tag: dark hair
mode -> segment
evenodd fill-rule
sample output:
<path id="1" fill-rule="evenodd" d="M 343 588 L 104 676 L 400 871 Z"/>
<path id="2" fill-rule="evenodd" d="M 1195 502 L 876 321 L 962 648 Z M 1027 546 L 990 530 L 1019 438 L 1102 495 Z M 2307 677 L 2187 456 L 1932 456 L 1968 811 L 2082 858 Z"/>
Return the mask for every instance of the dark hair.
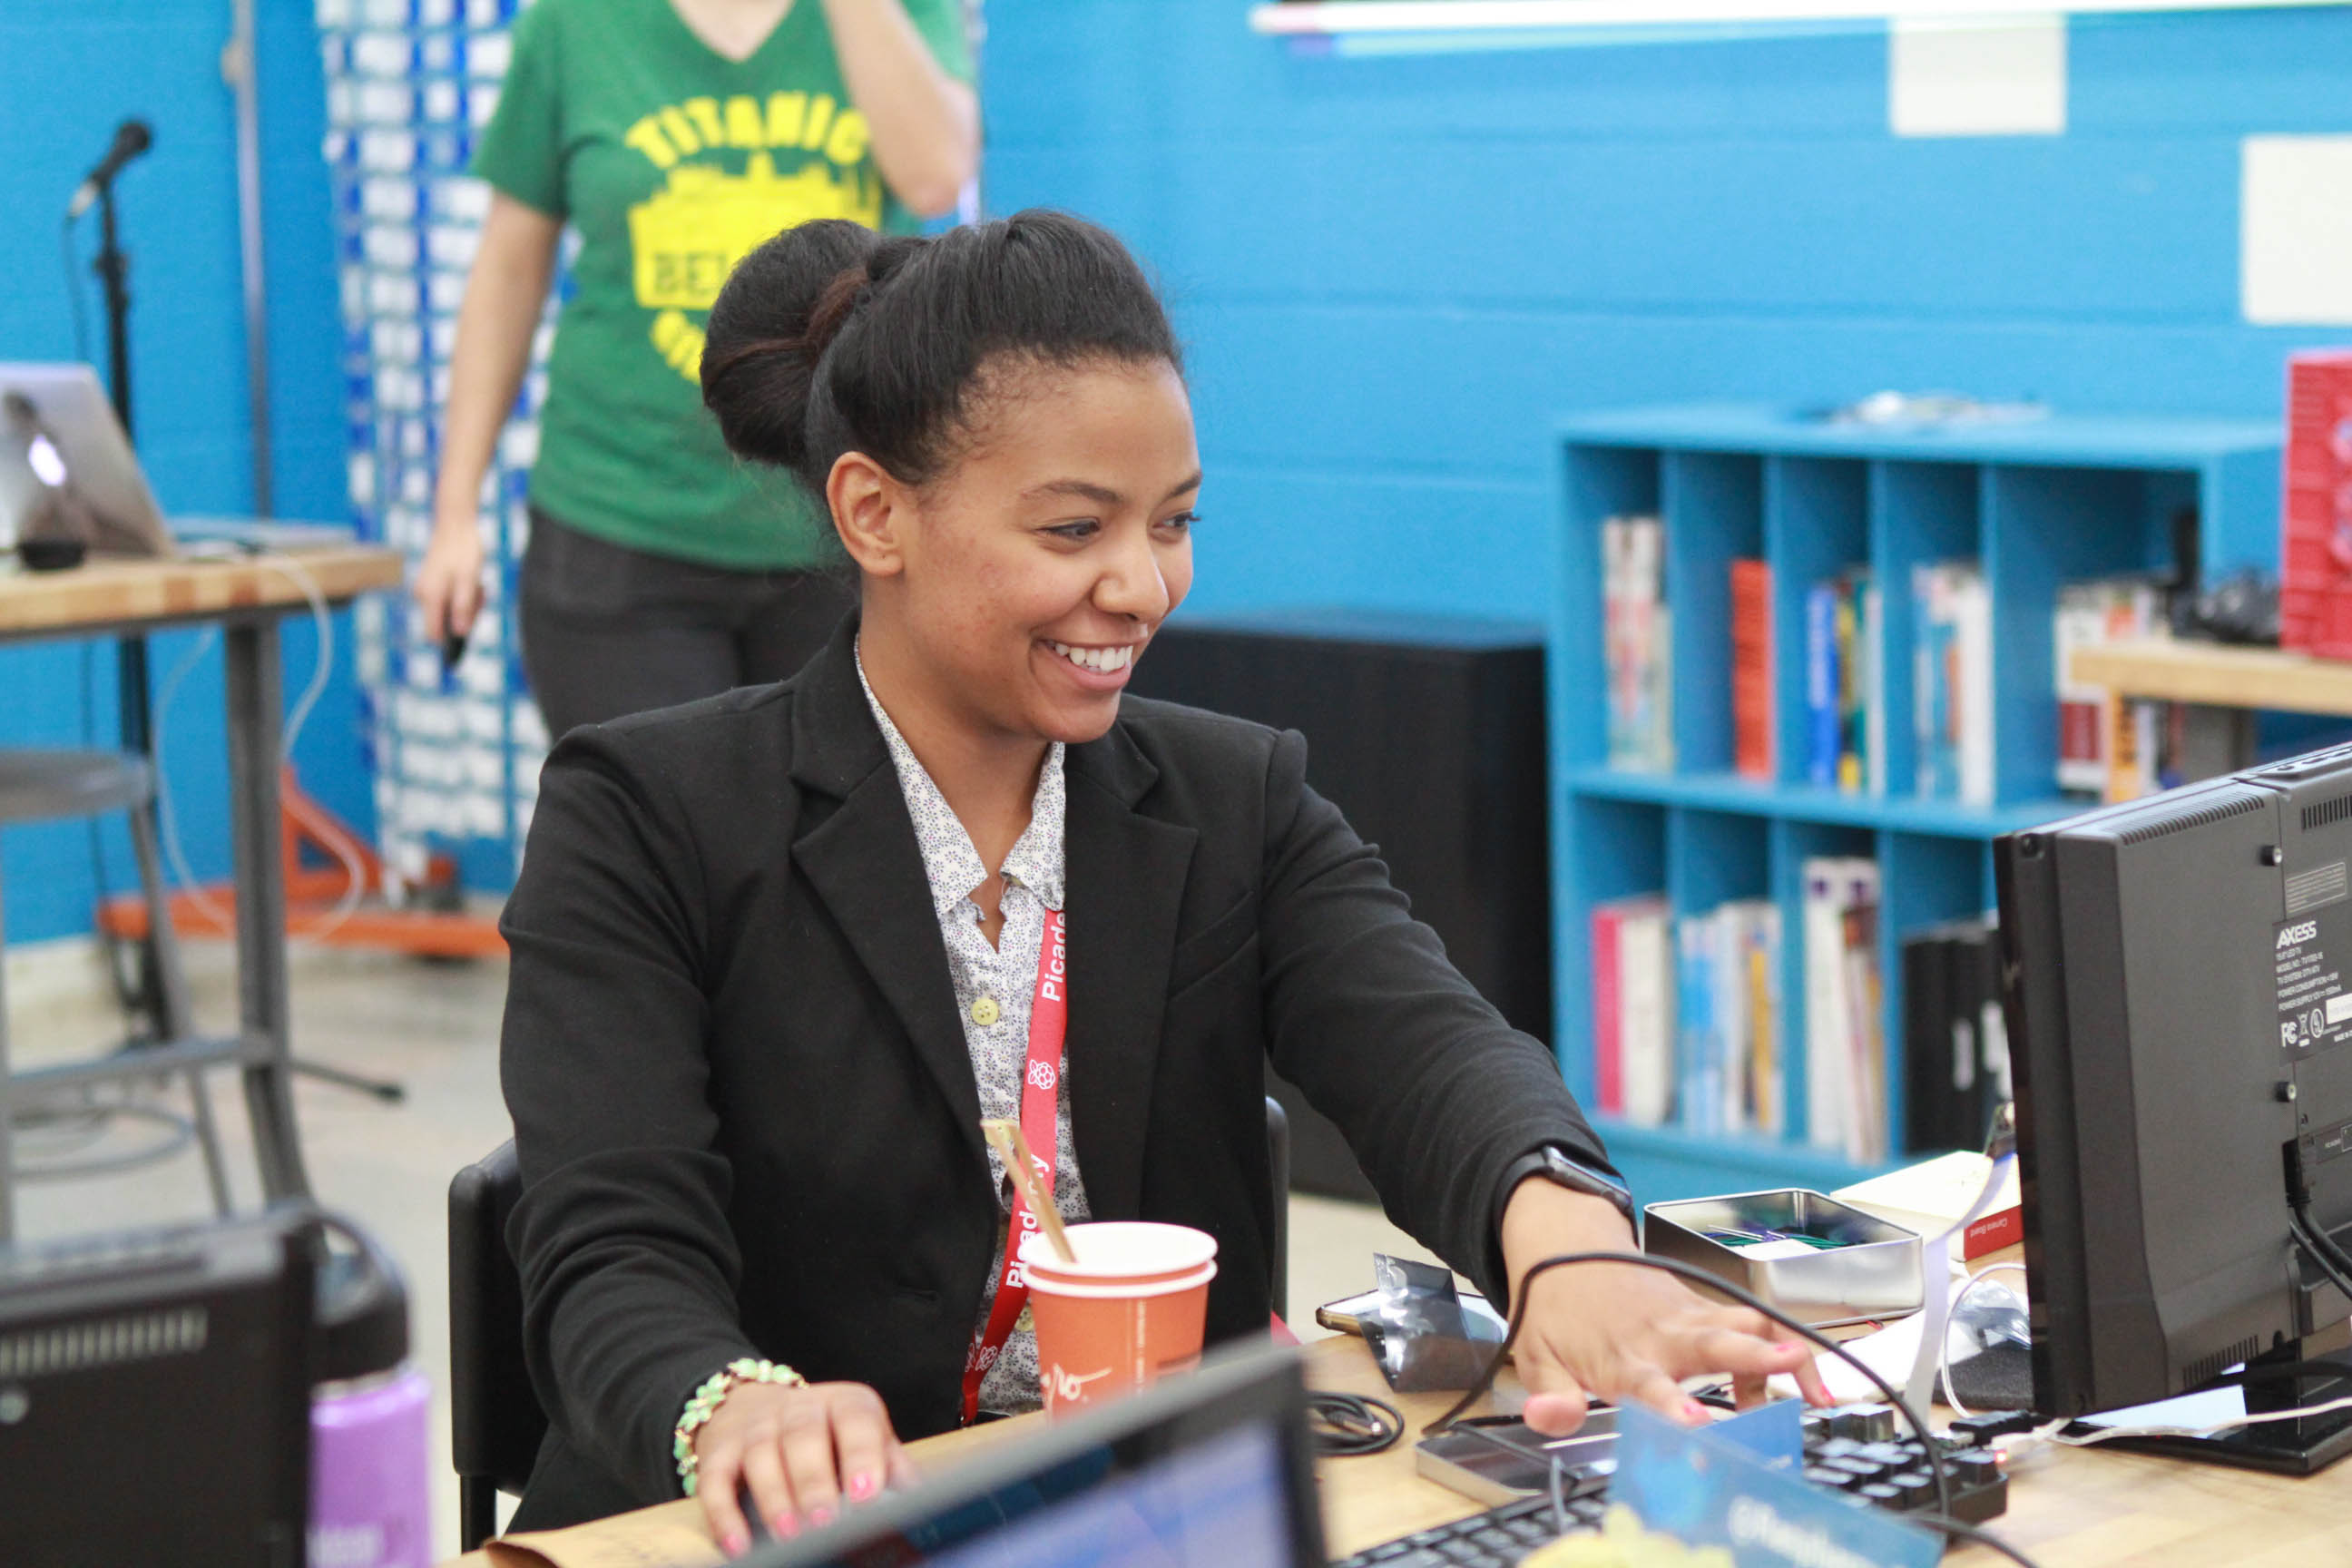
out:
<path id="1" fill-rule="evenodd" d="M 1163 362 L 1181 372 L 1181 350 L 1152 287 L 1121 241 L 1101 227 L 1064 213 L 1037 209 L 927 237 L 884 237 L 847 220 L 816 220 L 782 232 L 748 255 L 731 273 L 709 312 L 700 368 L 703 397 L 736 455 L 790 469 L 820 496 L 835 460 L 846 451 L 863 451 L 904 482 L 925 483 L 951 458 L 977 378 L 990 357 L 1004 353 L 1054 364 Z"/>

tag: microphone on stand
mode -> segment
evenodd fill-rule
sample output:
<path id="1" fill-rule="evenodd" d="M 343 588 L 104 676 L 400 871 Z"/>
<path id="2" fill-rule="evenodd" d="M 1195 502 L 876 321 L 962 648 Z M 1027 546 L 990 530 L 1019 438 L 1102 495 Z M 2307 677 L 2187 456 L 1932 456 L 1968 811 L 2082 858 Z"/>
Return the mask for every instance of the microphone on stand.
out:
<path id="1" fill-rule="evenodd" d="M 67 213 L 68 222 L 79 219 L 99 197 L 125 165 L 149 150 L 153 140 L 150 127 L 142 120 L 128 119 L 119 126 L 110 150 L 72 195 Z"/>

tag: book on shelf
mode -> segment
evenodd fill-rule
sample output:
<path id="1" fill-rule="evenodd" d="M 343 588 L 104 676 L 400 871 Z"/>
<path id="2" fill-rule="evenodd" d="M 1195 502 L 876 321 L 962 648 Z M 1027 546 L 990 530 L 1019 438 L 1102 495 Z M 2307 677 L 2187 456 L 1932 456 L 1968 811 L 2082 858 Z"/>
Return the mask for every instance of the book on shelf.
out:
<path id="1" fill-rule="evenodd" d="M 1775 778 L 1771 570 L 1765 561 L 1742 558 L 1730 563 L 1730 583 L 1733 668 L 1734 765 L 1740 776 L 1768 782 Z"/>
<path id="2" fill-rule="evenodd" d="M 1675 1121 L 1686 1131 L 1701 1134 L 1748 1133 L 1778 1136 L 1785 1127 L 1780 985 L 1780 924 L 1778 907 L 1767 900 L 1734 900 L 1707 911 L 1684 915 L 1675 923 L 1677 1016 L 1674 1103 Z"/>
<path id="3" fill-rule="evenodd" d="M 1973 805 L 1990 805 L 1993 800 L 1994 751 L 1990 596 L 1981 569 L 1971 560 L 1921 564 L 1914 568 L 1916 763 L 1917 793 L 1922 798 L 1956 800 Z"/>
<path id="4" fill-rule="evenodd" d="M 1905 937 L 1902 948 L 1904 998 L 1905 1151 L 1914 1154 L 1983 1146 L 1995 1108 L 2013 1093 L 1999 983 L 1997 939 L 1990 916 L 1935 926 Z"/>
<path id="5" fill-rule="evenodd" d="M 1871 573 L 1858 568 L 1808 587 L 1806 605 L 1807 782 L 1851 794 L 1885 793 L 1885 706 L 1881 653 L 1883 619 L 1877 585 Z"/>
<path id="6" fill-rule="evenodd" d="M 2164 592 L 2157 581 L 2146 576 L 2118 576 L 2064 584 L 2060 589 L 2053 618 L 2054 666 L 2060 727 L 2056 784 L 2062 792 L 2101 796 L 2115 789 L 2132 791 L 2117 798 L 2134 799 L 2156 775 L 2141 772 L 2143 762 L 2157 756 L 2161 705 L 2131 700 L 2121 714 L 2108 713 L 2105 688 L 2072 679 L 2072 658 L 2079 649 L 2168 636 L 2168 620 Z M 2111 737 L 2118 722 L 2129 725 L 2128 753 L 2119 772 L 2110 774 Z"/>
<path id="7" fill-rule="evenodd" d="M 1878 867 L 1867 858 L 1822 857 L 1807 859 L 1801 867 L 1808 1141 L 1813 1145 L 1863 1163 L 1883 1160 L 1887 1152 L 1885 1059 L 1877 937 L 1880 897 Z"/>
<path id="8" fill-rule="evenodd" d="M 1645 771 L 1670 772 L 1675 763 L 1672 730 L 1671 616 L 1664 598 L 1663 523 L 1655 517 L 1612 517 L 1602 521 L 1604 658 L 1607 691 L 1607 754 L 1611 766 Z"/>
<path id="9" fill-rule="evenodd" d="M 1668 951 L 1669 911 L 1662 895 L 1644 895 L 1597 904 L 1591 914 L 1594 1010 L 1595 1111 L 1641 1125 L 1660 1126 L 1672 1118 L 1672 1045 L 1675 1038 L 1673 970 Z"/>

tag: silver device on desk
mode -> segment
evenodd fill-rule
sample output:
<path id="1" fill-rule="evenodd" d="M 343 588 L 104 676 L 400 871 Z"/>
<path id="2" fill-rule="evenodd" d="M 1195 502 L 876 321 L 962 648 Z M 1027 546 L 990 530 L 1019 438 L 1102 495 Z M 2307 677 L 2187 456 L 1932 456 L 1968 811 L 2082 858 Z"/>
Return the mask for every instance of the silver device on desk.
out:
<path id="1" fill-rule="evenodd" d="M 1643 1231 L 1643 1250 L 1705 1268 L 1817 1328 L 1884 1321 L 1919 1310 L 1925 1299 L 1921 1239 L 1916 1234 L 1822 1194 L 1800 1188 L 1649 1204 Z"/>
<path id="2" fill-rule="evenodd" d="M 156 500 L 91 366 L 78 363 L 0 363 L 0 548 L 78 543 L 88 552 L 134 557 L 173 556 L 177 552 Z"/>

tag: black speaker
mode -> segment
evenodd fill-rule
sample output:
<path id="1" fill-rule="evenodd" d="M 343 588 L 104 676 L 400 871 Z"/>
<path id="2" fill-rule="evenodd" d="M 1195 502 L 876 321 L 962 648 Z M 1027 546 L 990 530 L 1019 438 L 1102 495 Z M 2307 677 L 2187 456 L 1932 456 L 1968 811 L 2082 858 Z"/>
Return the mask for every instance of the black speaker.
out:
<path id="1" fill-rule="evenodd" d="M 1542 629 L 1529 623 L 1323 609 L 1171 621 L 1137 666 L 1130 691 L 1300 731 L 1308 742 L 1307 779 L 1382 856 L 1418 918 L 1438 931 L 1454 963 L 1515 1027 L 1549 1042 L 1552 1002 Z M 1269 1068 L 1268 1087 L 1292 1121 L 1294 1190 L 1367 1200 L 1375 1196 L 1336 1129 Z"/>

